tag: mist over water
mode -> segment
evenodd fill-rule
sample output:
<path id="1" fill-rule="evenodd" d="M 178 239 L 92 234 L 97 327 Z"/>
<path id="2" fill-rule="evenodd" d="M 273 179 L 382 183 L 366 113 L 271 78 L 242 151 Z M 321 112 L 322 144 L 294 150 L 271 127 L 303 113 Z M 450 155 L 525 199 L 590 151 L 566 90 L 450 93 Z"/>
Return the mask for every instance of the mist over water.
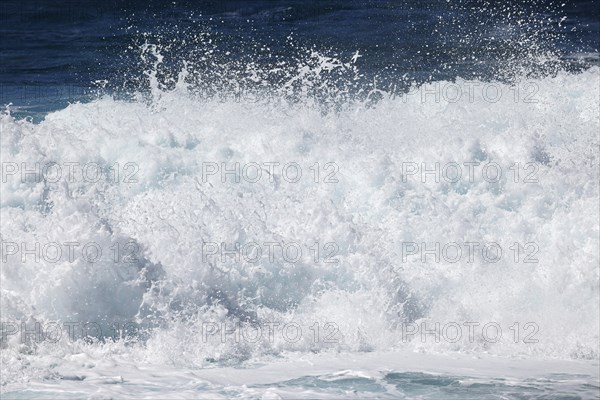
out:
<path id="1" fill-rule="evenodd" d="M 598 376 L 586 375 L 598 363 L 600 323 L 598 116 L 600 75 L 591 26 L 561 18 L 586 5 L 537 2 L 527 6 L 461 2 L 442 6 L 427 3 L 379 4 L 363 8 L 356 3 L 310 6 L 295 3 L 279 6 L 254 1 L 249 6 L 211 6 L 201 11 L 183 3 L 166 10 L 153 3 L 122 18 L 108 5 L 89 25 L 120 27 L 104 44 L 114 56 L 78 73 L 89 79 L 83 96 L 65 106 L 68 96 L 35 96 L 22 103 L 17 97 L 0 115 L 2 170 L 0 213 L 2 221 L 2 387 L 16 390 L 32 382 L 121 382 L 104 374 L 112 369 L 122 376 L 131 367 L 185 371 L 265 365 L 281 360 L 296 362 L 315 356 L 367 357 L 371 354 L 421 354 L 473 359 L 480 357 L 564 362 L 565 381 L 554 376 L 546 388 L 493 381 L 498 392 L 531 394 L 528 390 L 593 397 Z M 358 386 L 366 396 L 427 396 L 449 385 L 445 398 L 468 395 L 459 388 L 477 386 L 474 369 L 453 370 L 446 378 L 418 375 L 436 371 L 435 362 L 415 360 L 413 369 L 383 373 L 376 356 L 359 371 L 287 377 L 282 369 L 279 388 L 290 397 L 339 396 Z M 233 396 L 224 385 L 203 376 L 187 394 Z M 258 383 L 234 394 L 258 399 L 267 390 Z M 18 88 L 32 72 L 22 69 L 11 84 Z M 43 326 L 42 341 L 21 332 Z M 178 393 L 176 373 L 162 385 Z M 66 85 L 73 76 L 57 74 L 53 79 Z M 361 31 L 378 21 L 380 31 Z M 82 57 L 73 64 L 84 65 L 95 57 Z M 11 67 L 15 50 L 5 53 Z M 117 397 L 136 392 L 108 392 Z M 430 384 L 439 389 L 419 393 Z M 583 366 L 577 378 L 574 364 Z"/>

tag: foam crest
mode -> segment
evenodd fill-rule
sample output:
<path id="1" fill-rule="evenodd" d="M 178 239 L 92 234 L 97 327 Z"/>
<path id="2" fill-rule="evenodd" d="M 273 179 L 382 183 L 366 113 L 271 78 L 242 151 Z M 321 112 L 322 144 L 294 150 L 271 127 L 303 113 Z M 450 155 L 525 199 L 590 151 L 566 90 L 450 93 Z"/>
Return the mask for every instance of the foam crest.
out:
<path id="1" fill-rule="evenodd" d="M 119 101 L 107 96 L 51 113 L 38 125 L 2 114 L 2 159 L 18 165 L 59 165 L 63 175 L 56 179 L 56 167 L 39 179 L 34 174 L 4 173 L 2 189 L 2 241 L 18 244 L 18 250 L 3 248 L 7 260 L 2 269 L 2 320 L 7 321 L 76 321 L 97 323 L 105 341 L 120 334 L 111 327 L 135 323 L 134 344 L 116 348 L 143 359 L 198 367 L 217 362 L 233 362 L 290 351 L 363 351 L 413 348 L 428 351 L 466 351 L 568 358 L 598 358 L 598 93 L 599 69 L 593 68 L 579 74 L 566 73 L 513 85 L 477 81 L 433 82 L 397 96 L 383 91 L 376 103 L 358 101 L 331 113 L 307 103 L 289 103 L 283 93 L 256 101 L 228 99 L 200 99 L 183 86 L 171 90 L 155 85 L 151 101 Z M 476 251 L 472 261 L 464 257 L 455 262 L 416 253 L 407 258 L 407 243 L 429 246 L 468 242 L 495 243 L 502 247 L 504 257 L 492 263 Z M 479 331 L 471 340 L 463 324 L 463 336 L 455 341 L 421 340 L 421 335 L 407 335 L 407 328 L 469 322 L 497 323 L 505 333 L 501 341 L 487 342 Z M 257 341 L 237 340 L 235 335 L 206 334 L 208 328 L 225 326 L 264 331 Z M 5 345 L 12 351 L 68 351 L 59 344 L 23 343 L 15 335 Z M 50 263 L 55 248 L 22 258 L 22 245 L 60 243 L 64 257 Z M 469 177 L 464 163 L 497 164 L 503 176 L 491 180 L 477 166 Z M 461 165 L 461 175 L 421 175 L 422 162 L 430 168 Z M 80 251 L 89 242 L 101 249 L 103 254 L 90 263 L 90 253 Z M 319 58 L 320 69 L 342 69 L 334 60 Z M 255 244 L 237 257 L 221 253 L 250 243 Z M 295 331 L 282 331 L 292 323 L 303 331 L 299 340 L 288 340 Z M 513 341 L 514 323 L 519 323 L 521 341 Z M 534 331 L 537 342 L 524 343 L 522 337 Z M 65 242 L 77 242 L 72 260 Z M 535 264 L 521 262 L 534 251 Z M 495 102 L 489 101 L 496 89 L 503 93 Z M 105 350 L 113 347 L 107 342 L 92 345 Z M 71 176 L 67 174 L 69 163 L 75 163 Z M 464 96 L 453 100 L 458 87 Z M 286 256 L 276 249 L 294 250 Z M 93 172 L 79 166 L 94 165 Z M 274 338 L 266 334 L 270 323 Z M 518 246 L 520 261 L 513 258 Z"/>

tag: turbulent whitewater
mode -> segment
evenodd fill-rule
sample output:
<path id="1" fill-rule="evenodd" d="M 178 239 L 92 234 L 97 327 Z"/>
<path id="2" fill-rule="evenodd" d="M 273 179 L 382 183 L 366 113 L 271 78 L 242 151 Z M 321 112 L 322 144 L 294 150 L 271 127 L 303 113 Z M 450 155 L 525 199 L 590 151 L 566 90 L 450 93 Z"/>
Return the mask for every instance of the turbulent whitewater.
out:
<path id="1" fill-rule="evenodd" d="M 38 393 L 63 387 L 77 398 L 78 381 L 120 383 L 149 371 L 171 369 L 194 371 L 322 357 L 386 355 L 363 364 L 364 372 L 295 383 L 301 387 L 318 388 L 304 396 L 351 396 L 332 382 L 349 378 L 353 386 L 364 384 L 361 396 L 400 396 L 394 387 L 410 381 L 423 385 L 423 376 L 379 374 L 385 362 L 395 368 L 388 355 L 422 353 L 455 357 L 492 357 L 563 362 L 568 371 L 578 362 L 583 373 L 563 379 L 584 397 L 592 397 L 598 388 L 599 322 L 599 68 L 560 73 L 549 77 L 501 82 L 479 81 L 431 82 L 396 92 L 372 89 L 353 101 L 294 99 L 289 90 L 294 81 L 275 93 L 258 92 L 205 97 L 195 90 L 185 69 L 170 88 L 158 85 L 155 70 L 148 72 L 150 92 L 128 99 L 105 95 L 52 112 L 38 123 L 12 117 L 10 107 L 0 115 L 2 159 L 2 388 L 16 396 L 23 385 L 46 381 Z M 252 388 L 229 390 L 205 376 L 181 396 L 276 396 L 258 381 Z M 352 68 L 333 59 L 319 58 L 326 71 Z M 436 372 L 425 360 L 416 360 L 409 371 Z M 450 365 L 445 374 L 475 377 Z M 435 383 L 470 386 L 463 378 Z M 299 78 L 314 83 L 307 74 L 321 75 L 312 68 Z M 133 382 L 132 393 L 149 387 Z M 130 363 L 140 370 L 128 378 Z M 307 379 L 298 371 L 287 379 Z"/>
<path id="2" fill-rule="evenodd" d="M 598 398 L 600 343 L 600 76 L 595 13 L 588 2 L 557 3 L 541 0 L 490 5 L 486 2 L 295 2 L 195 3 L 179 2 L 103 2 L 101 6 L 4 4 L 0 80 L 0 219 L 0 388 L 3 398 L 232 398 L 255 399 L 304 398 L 423 398 L 427 399 L 538 398 Z"/>

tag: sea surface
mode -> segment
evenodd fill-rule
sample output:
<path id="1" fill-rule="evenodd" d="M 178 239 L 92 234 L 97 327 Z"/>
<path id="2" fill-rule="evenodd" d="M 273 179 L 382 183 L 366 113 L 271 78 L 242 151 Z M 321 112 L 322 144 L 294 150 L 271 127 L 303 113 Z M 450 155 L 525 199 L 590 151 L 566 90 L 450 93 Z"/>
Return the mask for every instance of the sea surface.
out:
<path id="1" fill-rule="evenodd" d="M 80 398 L 396 399 L 598 399 L 600 395 L 600 167 L 600 8 L 595 1 L 105 1 L 4 1 L 0 3 L 0 141 L 1 149 L 0 388 L 3 399 Z"/>

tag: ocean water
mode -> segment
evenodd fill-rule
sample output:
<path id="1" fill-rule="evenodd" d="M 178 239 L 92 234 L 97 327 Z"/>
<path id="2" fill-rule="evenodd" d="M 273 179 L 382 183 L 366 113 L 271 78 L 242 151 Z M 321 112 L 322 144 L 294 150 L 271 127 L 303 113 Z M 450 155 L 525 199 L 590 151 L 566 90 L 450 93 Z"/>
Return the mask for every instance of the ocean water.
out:
<path id="1" fill-rule="evenodd" d="M 595 399 L 600 396 L 600 217 L 599 180 L 600 111 L 599 16 L 596 2 L 398 1 L 105 2 L 46 3 L 5 1 L 0 4 L 0 123 L 1 165 L 0 388 L 3 399 L 56 398 L 148 398 L 331 399 L 362 398 L 455 399 Z"/>

